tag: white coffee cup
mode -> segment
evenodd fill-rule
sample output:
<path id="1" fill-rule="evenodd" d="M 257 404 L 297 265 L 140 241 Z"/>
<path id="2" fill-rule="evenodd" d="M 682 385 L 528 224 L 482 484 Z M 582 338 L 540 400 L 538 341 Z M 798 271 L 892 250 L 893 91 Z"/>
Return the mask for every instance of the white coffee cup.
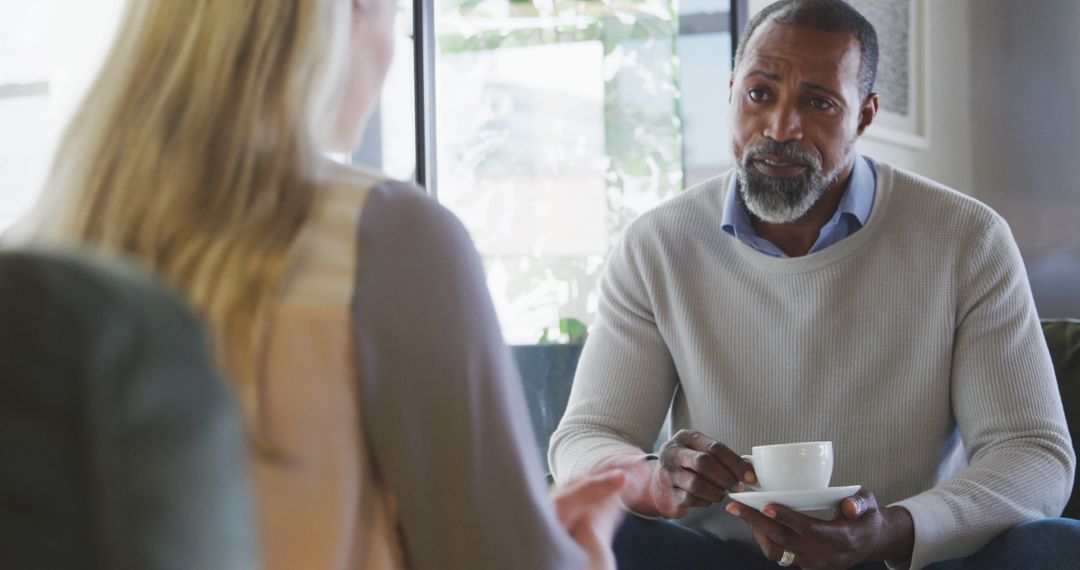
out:
<path id="1" fill-rule="evenodd" d="M 752 463 L 758 480 L 758 485 L 752 490 L 765 491 L 790 491 L 828 488 L 834 464 L 832 441 L 820 441 L 754 446 L 751 455 L 742 457 Z"/>

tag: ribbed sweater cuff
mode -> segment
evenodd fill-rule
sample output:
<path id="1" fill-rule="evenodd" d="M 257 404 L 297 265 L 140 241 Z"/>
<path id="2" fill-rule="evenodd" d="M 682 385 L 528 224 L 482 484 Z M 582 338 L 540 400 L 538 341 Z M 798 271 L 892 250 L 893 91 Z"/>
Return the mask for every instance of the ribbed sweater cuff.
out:
<path id="1" fill-rule="evenodd" d="M 938 561 L 954 558 L 955 540 L 957 530 L 953 513 L 944 500 L 930 493 L 924 493 L 890 505 L 904 508 L 910 513 L 914 524 L 914 546 L 910 562 L 906 567 L 917 570 Z M 890 568 L 905 568 L 898 560 L 896 563 L 890 562 Z"/>
<path id="2" fill-rule="evenodd" d="M 647 454 L 642 450 L 624 442 L 612 441 L 602 441 L 597 445 L 587 447 L 584 452 L 566 453 L 560 452 L 553 455 L 551 463 L 552 475 L 559 484 L 565 484 L 580 477 L 585 476 L 599 467 L 620 462 L 630 462 L 644 458 Z"/>

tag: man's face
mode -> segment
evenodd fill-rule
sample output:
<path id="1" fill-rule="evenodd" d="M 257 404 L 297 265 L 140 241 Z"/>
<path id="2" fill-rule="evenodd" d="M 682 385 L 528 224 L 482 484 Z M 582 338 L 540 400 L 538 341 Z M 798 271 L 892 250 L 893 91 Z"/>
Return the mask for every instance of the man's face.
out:
<path id="1" fill-rule="evenodd" d="M 758 28 L 745 49 L 743 57 L 732 78 L 732 98 L 733 152 L 743 199 L 750 211 L 764 221 L 777 224 L 795 221 L 804 216 L 826 191 L 845 182 L 854 163 L 854 142 L 873 118 L 877 102 L 873 96 L 864 102 L 859 97 L 858 73 L 861 53 L 858 42 L 854 36 L 769 22 Z"/>

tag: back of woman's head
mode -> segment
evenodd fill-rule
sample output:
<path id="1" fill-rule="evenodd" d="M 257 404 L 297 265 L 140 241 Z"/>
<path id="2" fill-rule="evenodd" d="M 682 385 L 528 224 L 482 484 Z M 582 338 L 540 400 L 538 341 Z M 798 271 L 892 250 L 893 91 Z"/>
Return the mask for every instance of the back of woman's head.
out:
<path id="1" fill-rule="evenodd" d="M 260 321 L 283 281 L 298 234 L 312 211 L 321 182 L 319 153 L 333 130 L 342 90 L 344 61 L 347 55 L 351 0 L 130 0 L 113 50 L 62 141 L 34 224 L 37 234 L 74 240 L 135 256 L 188 296 L 210 322 L 218 339 L 219 355 L 241 387 L 241 399 L 250 412 L 254 403 L 253 379 Z"/>

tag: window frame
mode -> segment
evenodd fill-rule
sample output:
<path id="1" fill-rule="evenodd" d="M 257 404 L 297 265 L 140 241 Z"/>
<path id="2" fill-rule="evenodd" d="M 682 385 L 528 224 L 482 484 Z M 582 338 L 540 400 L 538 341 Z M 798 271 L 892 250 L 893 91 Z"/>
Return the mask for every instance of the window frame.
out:
<path id="1" fill-rule="evenodd" d="M 434 0 L 413 0 L 413 61 L 415 90 L 416 183 L 438 202 L 436 111 L 435 98 L 435 49 Z M 731 35 L 731 52 L 734 57 L 739 37 L 747 22 L 748 0 L 730 0 L 730 9 L 725 18 L 718 13 L 701 12 L 679 15 L 679 36 L 733 31 Z"/>

